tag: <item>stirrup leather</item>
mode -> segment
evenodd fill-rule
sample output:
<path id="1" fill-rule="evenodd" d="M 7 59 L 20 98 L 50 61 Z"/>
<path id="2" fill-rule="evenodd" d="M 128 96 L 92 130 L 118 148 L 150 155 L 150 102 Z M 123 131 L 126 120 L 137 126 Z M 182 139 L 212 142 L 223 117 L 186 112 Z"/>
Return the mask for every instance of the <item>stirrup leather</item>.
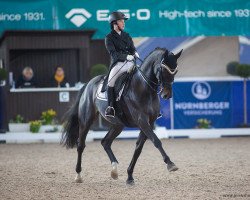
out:
<path id="1" fill-rule="evenodd" d="M 108 106 L 105 111 L 105 116 L 108 117 L 115 117 L 115 111 L 114 107 L 110 106 Z M 109 114 L 108 111 L 108 109 L 110 113 L 111 112 L 113 111 L 114 115 Z M 109 110 L 110 108 L 111 110 L 112 111 Z"/>

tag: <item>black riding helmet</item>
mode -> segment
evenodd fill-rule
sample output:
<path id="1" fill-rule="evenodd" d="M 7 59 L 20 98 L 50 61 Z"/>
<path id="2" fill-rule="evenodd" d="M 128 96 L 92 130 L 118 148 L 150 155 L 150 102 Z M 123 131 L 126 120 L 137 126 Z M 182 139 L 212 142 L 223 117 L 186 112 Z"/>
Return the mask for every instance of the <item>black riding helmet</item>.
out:
<path id="1" fill-rule="evenodd" d="M 113 12 L 112 12 L 109 17 L 109 22 L 110 24 L 115 21 L 123 19 L 125 20 L 129 19 L 125 16 L 126 15 L 121 12 L 117 11 Z"/>

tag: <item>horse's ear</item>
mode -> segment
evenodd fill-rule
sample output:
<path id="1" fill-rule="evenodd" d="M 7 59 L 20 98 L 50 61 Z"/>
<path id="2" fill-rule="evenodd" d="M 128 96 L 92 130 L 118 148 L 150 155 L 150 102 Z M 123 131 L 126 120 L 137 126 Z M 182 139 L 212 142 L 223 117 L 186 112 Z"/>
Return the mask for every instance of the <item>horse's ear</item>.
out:
<path id="1" fill-rule="evenodd" d="M 170 52 L 166 49 L 163 55 L 165 59 L 166 58 L 167 58 L 169 53 Z"/>
<path id="2" fill-rule="evenodd" d="M 179 53 L 175 54 L 176 60 L 181 56 L 183 49 L 182 49 Z"/>

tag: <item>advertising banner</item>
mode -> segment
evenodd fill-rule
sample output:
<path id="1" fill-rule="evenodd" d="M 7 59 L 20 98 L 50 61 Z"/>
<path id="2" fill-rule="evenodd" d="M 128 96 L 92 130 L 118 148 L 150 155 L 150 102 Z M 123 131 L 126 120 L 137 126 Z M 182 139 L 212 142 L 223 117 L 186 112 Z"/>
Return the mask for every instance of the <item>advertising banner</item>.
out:
<path id="1" fill-rule="evenodd" d="M 229 128 L 231 121 L 231 112 L 232 108 L 231 103 L 231 82 L 227 81 L 219 82 L 212 82 L 198 81 L 196 82 L 178 82 L 174 83 L 173 88 L 173 102 L 174 128 L 177 129 L 194 128 L 198 128 L 200 124 L 208 123 L 209 128 Z"/>
<path id="2" fill-rule="evenodd" d="M 247 119 L 247 123 L 249 126 L 250 122 L 250 82 L 248 79 L 247 84 L 246 98 L 247 97 L 246 102 L 244 102 L 244 90 L 243 81 L 233 81 L 231 84 L 231 92 L 232 96 L 231 98 L 232 104 L 231 123 L 231 127 L 240 127 L 244 122 L 244 103 L 246 103 L 247 111 L 246 109 Z"/>
<path id="3" fill-rule="evenodd" d="M 170 129 L 171 127 L 171 117 L 170 104 L 170 100 L 166 100 L 159 97 L 160 99 L 160 110 L 162 117 L 160 117 L 160 118 L 156 120 L 156 125 L 158 126 L 162 126 L 168 128 L 166 129 Z"/>
<path id="4" fill-rule="evenodd" d="M 134 1 L 130 0 L 122 0 L 118 1 L 108 0 L 100 1 L 94 0 L 90 1 L 86 0 L 35 0 L 37 1 L 29 0 L 18 1 L 12 0 L 0 0 L 0 34 L 7 30 L 15 30 L 19 29 L 24 30 L 66 30 L 78 30 L 95 29 L 96 31 L 94 38 L 104 38 L 109 31 L 108 16 L 112 11 L 119 10 L 126 14 L 129 20 L 126 24 L 126 30 L 130 33 L 132 37 L 153 37 L 176 36 L 195 36 L 199 35 L 216 36 L 250 35 L 250 1 L 244 0 L 205 0 L 195 1 L 187 0 L 177 1 L 167 0 L 163 1 L 157 0 L 151 0 L 147 1 L 141 0 Z"/>

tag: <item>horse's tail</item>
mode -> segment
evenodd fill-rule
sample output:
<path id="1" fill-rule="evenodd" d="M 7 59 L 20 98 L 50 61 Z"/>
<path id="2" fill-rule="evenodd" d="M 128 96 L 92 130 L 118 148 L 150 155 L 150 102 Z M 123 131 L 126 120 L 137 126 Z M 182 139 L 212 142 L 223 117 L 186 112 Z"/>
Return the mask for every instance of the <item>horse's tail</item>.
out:
<path id="1" fill-rule="evenodd" d="M 75 100 L 75 101 L 71 107 L 65 114 L 63 118 L 63 131 L 61 141 L 60 143 L 68 148 L 72 148 L 77 145 L 77 141 L 79 136 L 79 125 L 78 114 L 78 110 L 80 99 L 85 89 L 87 84 L 85 84 L 80 90 Z"/>

